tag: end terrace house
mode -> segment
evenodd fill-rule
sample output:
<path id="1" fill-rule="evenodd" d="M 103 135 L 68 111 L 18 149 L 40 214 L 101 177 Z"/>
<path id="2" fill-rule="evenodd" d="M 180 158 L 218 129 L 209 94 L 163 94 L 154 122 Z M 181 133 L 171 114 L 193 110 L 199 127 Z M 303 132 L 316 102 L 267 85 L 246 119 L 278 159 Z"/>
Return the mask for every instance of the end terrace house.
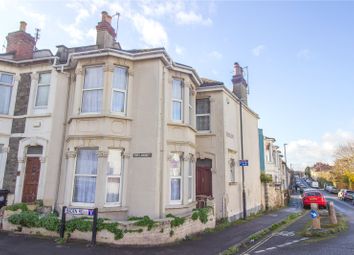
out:
<path id="1" fill-rule="evenodd" d="M 68 75 L 57 71 L 53 66 L 55 58 L 50 50 L 40 50 L 36 48 L 36 39 L 26 32 L 27 24 L 22 21 L 18 31 L 9 33 L 6 38 L 7 42 L 6 52 L 0 55 L 0 188 L 9 190 L 9 203 L 28 202 L 33 202 L 37 200 L 42 200 L 49 206 L 54 205 L 58 183 L 58 173 L 62 151 L 64 132 L 64 116 L 68 82 Z"/>
<path id="2" fill-rule="evenodd" d="M 129 216 L 138 216 L 147 215 L 153 218 L 164 217 L 167 213 L 178 214 L 190 213 L 196 205 L 195 186 L 196 137 L 195 120 L 195 107 L 196 89 L 202 81 L 191 67 L 173 62 L 164 48 L 137 50 L 124 50 L 116 40 L 116 34 L 111 24 L 111 16 L 102 11 L 102 19 L 96 27 L 97 37 L 95 45 L 71 48 L 58 46 L 58 61 L 56 67 L 58 71 L 69 75 L 69 93 L 63 163 L 61 170 L 58 207 L 66 206 L 88 208 L 97 207 L 101 215 L 117 219 L 125 219 Z"/>

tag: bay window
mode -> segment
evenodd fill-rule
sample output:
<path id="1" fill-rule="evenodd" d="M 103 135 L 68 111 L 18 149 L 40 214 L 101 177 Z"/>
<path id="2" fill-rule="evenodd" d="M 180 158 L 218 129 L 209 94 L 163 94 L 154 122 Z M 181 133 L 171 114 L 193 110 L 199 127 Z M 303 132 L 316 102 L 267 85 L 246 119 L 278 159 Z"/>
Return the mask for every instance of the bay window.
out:
<path id="1" fill-rule="evenodd" d="M 51 74 L 49 73 L 43 73 L 39 75 L 39 79 L 38 83 L 36 96 L 35 105 L 36 108 L 46 108 L 48 105 L 48 101 L 50 86 Z"/>
<path id="2" fill-rule="evenodd" d="M 74 181 L 73 193 L 72 202 L 77 203 L 82 203 L 86 204 L 95 202 L 96 184 L 98 162 L 97 149 L 85 148 L 87 149 L 79 149 L 77 154 L 76 167 Z"/>
<path id="3" fill-rule="evenodd" d="M 122 150 L 115 149 L 111 149 L 109 150 L 108 159 L 108 163 L 106 175 L 106 204 L 111 205 L 109 204 L 113 205 L 120 204 L 121 202 L 122 170 Z"/>
<path id="4" fill-rule="evenodd" d="M 182 166 L 181 155 L 178 153 L 171 153 L 170 168 L 170 203 L 173 204 L 180 204 L 182 201 Z"/>
<path id="5" fill-rule="evenodd" d="M 188 201 L 192 201 L 193 197 L 193 166 L 193 156 L 191 153 L 189 158 L 188 173 Z"/>
<path id="6" fill-rule="evenodd" d="M 193 95 L 192 88 L 189 88 L 189 104 L 188 108 L 189 112 L 189 125 L 192 126 L 193 126 Z"/>
<path id="7" fill-rule="evenodd" d="M 11 99 L 13 84 L 13 75 L 5 73 L 0 73 L 0 114 L 5 114 L 5 115 L 9 114 L 9 110 Z"/>
<path id="8" fill-rule="evenodd" d="M 196 127 L 198 131 L 209 131 L 210 129 L 210 102 L 209 98 L 204 98 L 206 99 L 197 99 L 196 102 Z"/>
<path id="9" fill-rule="evenodd" d="M 84 83 L 83 87 L 82 100 L 81 113 L 100 113 L 102 109 L 103 86 L 103 67 L 99 67 L 90 67 L 86 68 L 85 73 Z"/>
<path id="10" fill-rule="evenodd" d="M 183 85 L 182 80 L 180 80 L 174 79 L 172 85 L 172 120 L 178 122 L 182 122 L 183 116 Z"/>
<path id="11" fill-rule="evenodd" d="M 115 66 L 113 75 L 112 92 L 112 103 L 111 108 L 112 112 L 121 113 L 125 113 L 126 109 L 127 87 L 127 81 L 128 75 L 127 68 L 121 67 L 116 67 Z"/>

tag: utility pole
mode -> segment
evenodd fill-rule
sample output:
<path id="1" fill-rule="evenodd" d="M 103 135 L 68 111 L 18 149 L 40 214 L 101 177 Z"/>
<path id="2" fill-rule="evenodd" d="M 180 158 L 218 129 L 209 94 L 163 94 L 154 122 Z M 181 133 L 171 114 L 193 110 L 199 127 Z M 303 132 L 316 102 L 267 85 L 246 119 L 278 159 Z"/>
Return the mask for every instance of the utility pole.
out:
<path id="1" fill-rule="evenodd" d="M 244 166 L 242 163 L 241 167 L 242 171 L 242 193 L 243 211 L 243 219 L 246 219 L 247 217 L 246 199 L 245 184 L 245 179 Z M 241 151 L 241 159 L 243 162 L 244 158 L 244 153 L 243 134 L 243 118 L 242 107 L 242 103 L 241 99 L 239 99 L 240 117 L 240 133 Z"/>
<path id="2" fill-rule="evenodd" d="M 285 166 L 286 170 L 285 168 L 286 181 L 286 185 L 287 187 L 285 188 L 289 189 L 289 184 L 288 175 L 287 171 L 288 172 L 287 160 L 286 147 L 288 144 L 286 143 L 284 143 L 284 152 Z"/>

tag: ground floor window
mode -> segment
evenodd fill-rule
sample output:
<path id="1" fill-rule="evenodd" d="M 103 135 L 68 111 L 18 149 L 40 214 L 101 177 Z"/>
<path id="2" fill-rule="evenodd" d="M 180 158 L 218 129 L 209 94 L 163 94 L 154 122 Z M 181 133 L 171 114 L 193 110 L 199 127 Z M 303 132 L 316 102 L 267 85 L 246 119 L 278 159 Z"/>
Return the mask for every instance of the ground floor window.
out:
<path id="1" fill-rule="evenodd" d="M 170 168 L 170 200 L 171 204 L 180 204 L 182 201 L 182 165 L 181 154 L 177 153 L 171 153 Z"/>
<path id="2" fill-rule="evenodd" d="M 74 181 L 73 194 L 72 201 L 78 203 L 95 203 L 96 186 L 97 168 L 98 162 L 97 149 L 86 148 L 84 149 L 79 149 L 77 156 L 75 174 Z"/>
<path id="3" fill-rule="evenodd" d="M 116 149 L 111 149 L 109 150 L 108 159 L 107 173 L 106 190 L 106 203 L 109 204 L 120 204 L 121 202 L 121 182 L 123 161 L 122 160 L 122 150 Z"/>
<path id="4" fill-rule="evenodd" d="M 188 201 L 192 201 L 193 199 L 193 175 L 194 163 L 193 156 L 194 155 L 190 154 L 188 165 Z"/>

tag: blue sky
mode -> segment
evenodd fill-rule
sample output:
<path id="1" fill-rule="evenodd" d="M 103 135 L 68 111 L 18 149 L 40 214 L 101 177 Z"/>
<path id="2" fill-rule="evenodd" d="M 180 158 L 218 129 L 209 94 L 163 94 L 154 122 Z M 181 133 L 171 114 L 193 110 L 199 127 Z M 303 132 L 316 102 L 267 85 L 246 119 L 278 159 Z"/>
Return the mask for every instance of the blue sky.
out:
<path id="1" fill-rule="evenodd" d="M 250 86 L 249 106 L 260 115 L 259 126 L 264 129 L 265 135 L 276 138 L 278 145 L 288 143 L 288 160 L 297 170 L 317 161 L 330 161 L 336 145 L 354 139 L 354 107 L 352 100 L 354 93 L 354 35 L 352 29 L 354 22 L 354 2 L 302 1 L 163 1 L 104 1 L 100 0 L 74 1 L 36 1 L 2 0 L 0 4 L 0 12 L 2 23 L 0 30 L 1 45 L 6 44 L 5 38 L 8 32 L 17 30 L 20 19 L 28 22 L 28 32 L 33 33 L 36 27 L 41 28 L 41 38 L 38 44 L 38 48 L 49 48 L 55 53 L 55 45 L 79 46 L 95 43 L 95 26 L 99 20 L 101 11 L 106 10 L 111 14 L 120 12 L 118 40 L 125 49 L 164 46 L 175 61 L 193 66 L 201 76 L 222 81 L 231 88 L 232 65 L 236 60 L 243 66 L 248 66 Z"/>

